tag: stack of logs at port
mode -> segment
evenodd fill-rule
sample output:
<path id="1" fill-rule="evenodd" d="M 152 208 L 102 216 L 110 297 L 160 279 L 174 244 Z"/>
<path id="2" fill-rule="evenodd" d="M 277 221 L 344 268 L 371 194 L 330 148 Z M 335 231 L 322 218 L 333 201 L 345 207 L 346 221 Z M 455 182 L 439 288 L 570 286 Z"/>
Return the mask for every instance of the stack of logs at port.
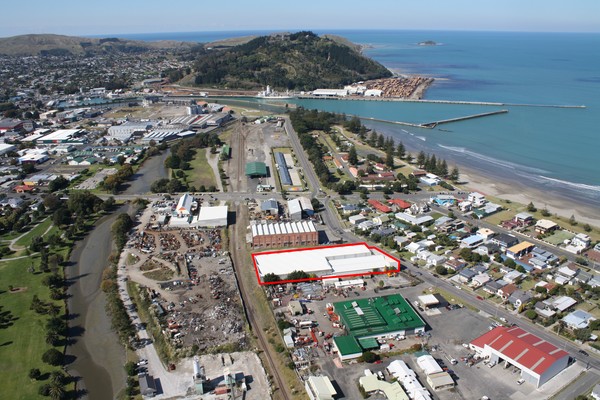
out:
<path id="1" fill-rule="evenodd" d="M 366 81 L 365 83 L 368 89 L 376 89 L 383 90 L 382 97 L 389 97 L 410 98 L 417 89 L 422 85 L 429 85 L 433 80 L 432 78 L 428 78 L 416 76 L 415 77 L 403 78 L 389 78 Z"/>

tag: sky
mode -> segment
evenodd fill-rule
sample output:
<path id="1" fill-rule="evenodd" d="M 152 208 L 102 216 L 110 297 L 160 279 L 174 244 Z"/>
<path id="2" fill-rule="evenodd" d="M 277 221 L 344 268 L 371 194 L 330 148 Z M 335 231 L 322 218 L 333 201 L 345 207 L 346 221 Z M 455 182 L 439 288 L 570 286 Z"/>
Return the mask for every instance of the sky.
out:
<path id="1" fill-rule="evenodd" d="M 309 0 L 297 1 L 275 0 L 235 0 L 221 1 L 179 0 L 107 0 L 86 2 L 74 0 L 29 0 L 8 2 L 0 7 L 0 13 L 3 17 L 0 23 L 0 37 L 32 33 L 50 33 L 70 35 L 94 35 L 128 33 L 223 31 L 250 30 L 290 30 L 312 29 L 316 30 L 369 29 L 530 31 L 553 32 L 600 32 L 600 0 L 407 0 Z"/>

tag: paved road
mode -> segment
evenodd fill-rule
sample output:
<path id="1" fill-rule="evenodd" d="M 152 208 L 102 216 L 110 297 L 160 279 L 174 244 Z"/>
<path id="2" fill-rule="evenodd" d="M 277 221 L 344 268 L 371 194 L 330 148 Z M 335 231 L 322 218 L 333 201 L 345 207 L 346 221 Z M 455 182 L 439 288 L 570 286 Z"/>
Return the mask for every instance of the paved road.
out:
<path id="1" fill-rule="evenodd" d="M 552 398 L 552 400 L 572 400 L 578 396 L 578 395 L 583 394 L 590 390 L 600 379 L 600 374 L 595 370 L 591 370 L 586 372 L 576 380 L 569 385 Z"/>

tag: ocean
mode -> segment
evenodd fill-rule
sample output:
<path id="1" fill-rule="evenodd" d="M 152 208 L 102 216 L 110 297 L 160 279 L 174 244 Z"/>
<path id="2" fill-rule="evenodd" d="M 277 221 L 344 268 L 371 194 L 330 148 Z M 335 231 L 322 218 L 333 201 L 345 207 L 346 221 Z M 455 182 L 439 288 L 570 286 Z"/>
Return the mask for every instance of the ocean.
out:
<path id="1" fill-rule="evenodd" d="M 537 105 L 536 106 L 486 105 L 328 100 L 293 100 L 296 105 L 391 121 L 422 123 L 504 109 L 509 113 L 441 125 L 435 129 L 423 129 L 365 120 L 365 125 L 401 141 L 413 152 L 424 150 L 487 176 L 506 182 L 515 182 L 600 209 L 600 51 L 600 34 L 576 33 L 459 32 L 432 31 L 320 31 L 340 35 L 352 41 L 366 46 L 364 52 L 396 73 L 426 75 L 437 79 L 427 92 L 424 99 Z M 173 40 L 207 42 L 229 37 L 270 33 L 266 31 L 237 32 L 154 33 L 116 36 L 140 40 Z M 586 106 L 581 108 L 538 107 L 555 105 Z M 433 40 L 436 46 L 419 46 L 418 42 Z"/>

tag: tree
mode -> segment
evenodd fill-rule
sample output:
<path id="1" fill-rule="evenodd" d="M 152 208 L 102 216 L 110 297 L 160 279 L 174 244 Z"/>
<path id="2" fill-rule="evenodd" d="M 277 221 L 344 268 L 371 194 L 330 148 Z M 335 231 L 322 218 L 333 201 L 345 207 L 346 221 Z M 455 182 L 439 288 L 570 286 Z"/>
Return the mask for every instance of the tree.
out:
<path id="1" fill-rule="evenodd" d="M 537 210 L 537 209 L 531 201 L 527 206 L 527 211 L 530 212 L 536 212 Z"/>
<path id="2" fill-rule="evenodd" d="M 376 146 L 381 149 L 384 148 L 385 141 L 385 137 L 380 133 L 377 138 L 377 142 Z"/>
<path id="3" fill-rule="evenodd" d="M 49 192 L 53 193 L 66 188 L 69 186 L 69 181 L 65 178 L 62 176 L 60 176 L 50 182 L 48 186 Z"/>
<path id="4" fill-rule="evenodd" d="M 569 224 L 572 226 L 576 226 L 578 224 L 576 220 L 574 215 L 571 215 L 570 219 L 569 217 Z"/>
<path id="5" fill-rule="evenodd" d="M 42 355 L 42 361 L 50 365 L 57 366 L 61 365 L 63 363 L 64 359 L 64 358 L 63 354 L 59 351 L 53 348 L 52 348 L 48 350 Z"/>
<path id="6" fill-rule="evenodd" d="M 66 382 L 66 377 L 64 373 L 60 371 L 52 371 L 50 375 L 50 379 L 51 383 L 55 383 L 57 384 L 64 385 Z"/>
<path id="7" fill-rule="evenodd" d="M 592 227 L 588 224 L 587 223 L 583 225 L 583 228 L 585 232 L 590 232 L 592 229 Z"/>
<path id="8" fill-rule="evenodd" d="M 296 271 L 292 271 L 287 277 L 288 280 L 301 280 L 310 278 L 310 275 L 307 273 L 303 271 L 302 271 L 294 270 Z"/>
<path id="9" fill-rule="evenodd" d="M 52 346 L 56 346 L 57 345 L 60 338 L 58 334 L 56 332 L 50 331 L 48 331 L 47 330 L 45 339 L 46 343 Z"/>
<path id="10" fill-rule="evenodd" d="M 66 392 L 63 384 L 55 383 L 50 383 L 48 392 L 51 399 L 56 400 L 60 400 L 65 398 Z"/>
<path id="11" fill-rule="evenodd" d="M 523 314 L 528 318 L 528 319 L 533 320 L 537 318 L 537 314 L 535 310 L 530 310 L 532 309 L 528 310 Z"/>
<path id="12" fill-rule="evenodd" d="M 385 163 L 388 168 L 393 169 L 394 167 L 394 154 L 393 147 L 386 150 L 386 154 Z"/>
<path id="13" fill-rule="evenodd" d="M 379 360 L 380 359 L 379 355 L 375 353 L 370 351 L 365 351 L 358 360 L 359 362 L 374 363 L 374 362 Z"/>
<path id="14" fill-rule="evenodd" d="M 438 273 L 440 275 L 446 275 L 448 274 L 448 270 L 445 266 L 441 265 L 437 265 L 435 269 L 436 273 Z"/>
<path id="15" fill-rule="evenodd" d="M 277 275 L 273 273 L 268 273 L 263 276 L 263 282 L 267 283 L 268 282 L 277 282 L 281 281 L 281 278 Z"/>
<path id="16" fill-rule="evenodd" d="M 31 368 L 29 372 L 29 378 L 33 380 L 37 380 L 39 379 L 41 375 L 41 371 L 37 368 Z"/>
<path id="17" fill-rule="evenodd" d="M 129 361 L 131 362 L 127 362 L 124 366 L 126 372 L 128 376 L 135 376 L 137 371 L 137 367 L 135 362 Z"/>
<path id="18" fill-rule="evenodd" d="M 358 163 L 358 158 L 356 150 L 354 146 L 353 146 L 351 147 L 350 147 L 348 155 L 348 161 L 350 165 L 352 165 L 356 166 Z"/>
<path id="19" fill-rule="evenodd" d="M 425 166 L 426 156 L 424 152 L 422 151 L 420 151 L 417 156 L 416 162 L 418 167 L 422 168 L 423 167 Z"/>
<path id="20" fill-rule="evenodd" d="M 406 153 L 405 147 L 401 141 L 400 143 L 398 143 L 396 151 L 396 154 L 398 158 L 402 159 L 405 157 L 405 153 Z"/>

